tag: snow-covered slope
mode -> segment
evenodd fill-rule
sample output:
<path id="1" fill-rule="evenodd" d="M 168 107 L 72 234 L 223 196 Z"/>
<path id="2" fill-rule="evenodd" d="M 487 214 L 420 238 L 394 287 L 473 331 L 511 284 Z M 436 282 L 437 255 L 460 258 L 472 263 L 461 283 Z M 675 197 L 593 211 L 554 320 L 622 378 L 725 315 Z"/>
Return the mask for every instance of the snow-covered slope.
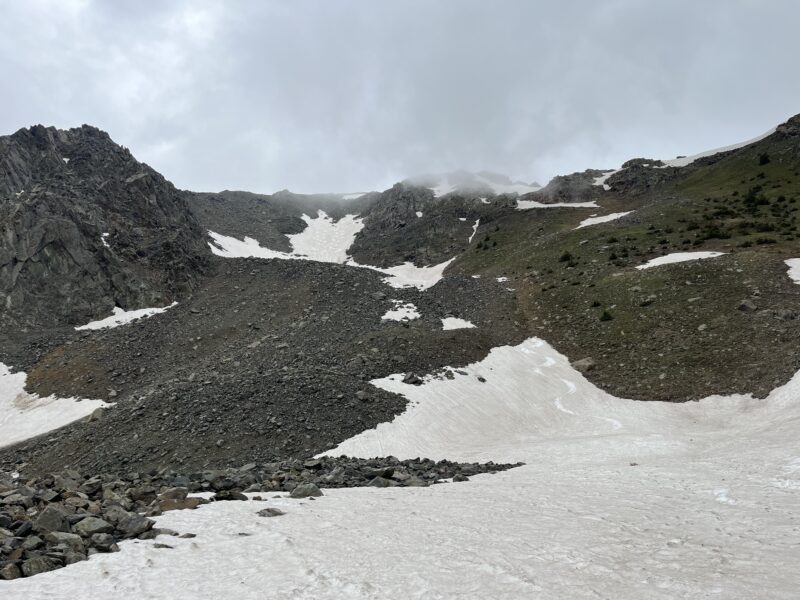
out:
<path id="1" fill-rule="evenodd" d="M 110 405 L 100 400 L 81 400 L 73 398 L 58 398 L 54 396 L 42 397 L 25 392 L 26 373 L 22 372 L 11 373 L 6 364 L 0 363 L 0 447 L 7 446 L 61 427 L 89 415 L 98 408 Z"/>
<path id="2" fill-rule="evenodd" d="M 152 542 L 124 543 L 121 553 L 99 555 L 65 569 L 8 583 L 3 590 L 5 599 L 131 596 L 141 599 L 174 597 L 421 598 L 613 598 L 617 599 L 732 598 L 795 598 L 800 568 L 800 517 L 796 511 L 800 497 L 800 375 L 762 401 L 742 396 L 712 398 L 688 404 L 642 403 L 616 398 L 598 390 L 545 342 L 533 338 L 518 346 L 495 348 L 486 359 L 453 374 L 453 380 L 428 378 L 421 386 L 403 385 L 398 375 L 373 382 L 381 388 L 399 391 L 412 401 L 407 412 L 392 423 L 353 438 L 332 452 L 361 455 L 436 456 L 469 460 L 525 460 L 528 465 L 509 471 L 429 488 L 328 490 L 314 502 L 271 497 L 265 505 L 282 508 L 287 515 L 266 520 L 255 514 L 265 503 L 218 502 L 193 511 L 175 511 L 158 518 L 159 526 L 197 534 L 194 539 L 159 539 L 173 548 L 156 548 Z"/>

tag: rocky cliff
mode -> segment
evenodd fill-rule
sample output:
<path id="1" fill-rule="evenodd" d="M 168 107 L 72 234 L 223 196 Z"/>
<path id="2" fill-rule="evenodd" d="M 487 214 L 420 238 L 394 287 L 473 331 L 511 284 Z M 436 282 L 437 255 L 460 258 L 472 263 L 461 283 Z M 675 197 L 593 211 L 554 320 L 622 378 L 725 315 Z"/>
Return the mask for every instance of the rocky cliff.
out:
<path id="1" fill-rule="evenodd" d="M 137 161 L 128 150 L 114 143 L 106 133 L 87 125 L 66 131 L 36 126 L 0 138 L 0 322 L 4 325 L 31 326 L 73 323 L 110 312 L 115 305 L 124 308 L 159 305 L 172 300 L 180 290 L 191 288 L 196 277 L 205 267 L 208 253 L 201 229 L 186 205 L 185 195 L 147 165 Z"/>

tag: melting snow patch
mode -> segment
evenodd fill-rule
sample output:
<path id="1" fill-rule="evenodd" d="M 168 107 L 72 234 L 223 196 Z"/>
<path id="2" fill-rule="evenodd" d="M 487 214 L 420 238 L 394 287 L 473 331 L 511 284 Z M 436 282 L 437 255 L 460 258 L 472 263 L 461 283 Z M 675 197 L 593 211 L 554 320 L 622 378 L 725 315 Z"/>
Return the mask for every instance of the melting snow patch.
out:
<path id="1" fill-rule="evenodd" d="M 419 211 L 416 211 L 415 215 L 419 218 L 423 217 L 423 212 Z"/>
<path id="2" fill-rule="evenodd" d="M 595 216 L 585 219 L 580 223 L 576 229 L 582 228 L 597 224 L 614 221 L 635 211 L 629 211 L 625 212 L 612 213 L 607 215 L 599 216 Z"/>
<path id="3" fill-rule="evenodd" d="M 110 246 L 107 241 L 107 237 L 108 238 L 110 234 L 108 233 L 102 233 L 101 236 L 101 241 L 104 247 L 109 248 L 110 248 Z"/>
<path id="4" fill-rule="evenodd" d="M 497 276 L 496 281 L 501 283 L 509 281 L 509 278 L 504 276 L 500 277 L 498 277 Z"/>
<path id="5" fill-rule="evenodd" d="M 75 327 L 75 330 L 97 330 L 107 328 L 112 328 L 120 326 L 141 318 L 147 318 L 157 314 L 162 313 L 175 306 L 178 302 L 174 302 L 168 306 L 159 308 L 148 308 L 126 311 L 118 307 L 115 307 L 111 316 L 101 320 L 94 321 L 82 326 Z"/>
<path id="6" fill-rule="evenodd" d="M 694 155 L 673 159 L 663 160 L 664 166 L 679 167 L 683 167 L 688 165 L 700 158 L 711 156 L 720 153 L 738 149 L 761 140 L 776 132 L 776 128 L 773 128 L 761 135 L 749 140 L 728 146 L 705 151 Z"/>
<path id="7" fill-rule="evenodd" d="M 795 283 L 800 284 L 800 258 L 794 258 L 785 260 L 785 264 L 789 267 L 788 275 Z"/>
<path id="8" fill-rule="evenodd" d="M 462 329 L 475 328 L 476 326 L 469 321 L 460 318 L 452 317 L 441 318 L 442 324 L 442 330 L 451 330 Z"/>
<path id="9" fill-rule="evenodd" d="M 62 159 L 65 164 L 68 164 L 70 160 L 69 158 L 63 157 Z"/>
<path id="10" fill-rule="evenodd" d="M 344 263 L 349 259 L 347 251 L 353 243 L 356 235 L 360 232 L 364 225 L 363 220 L 354 215 L 347 215 L 335 222 L 321 209 L 315 219 L 304 214 L 302 218 L 308 226 L 300 233 L 287 236 L 293 248 L 293 253 L 299 257 L 321 262 Z"/>
<path id="11" fill-rule="evenodd" d="M 474 224 L 473 227 L 472 233 L 469 237 L 468 239 L 468 243 L 471 243 L 474 237 L 475 236 L 480 223 L 480 219 L 477 219 Z"/>
<path id="12" fill-rule="evenodd" d="M 209 245 L 212 251 L 216 255 L 228 258 L 244 258 L 251 257 L 269 259 L 302 259 L 333 263 L 346 263 L 349 258 L 347 252 L 359 231 L 364 227 L 363 220 L 354 215 L 347 215 L 335 222 L 324 211 L 319 210 L 316 219 L 304 214 L 302 218 L 308 226 L 300 233 L 287 236 L 293 248 L 291 254 L 262 247 L 257 240 L 247 237 L 242 240 L 208 231 L 214 243 Z"/>
<path id="13" fill-rule="evenodd" d="M 620 172 L 623 169 L 615 169 L 617 170 L 612 170 L 598 177 L 594 178 L 592 185 L 597 186 L 602 186 L 605 191 L 610 191 L 611 187 L 606 183 L 609 178 L 614 175 Z"/>
<path id="14" fill-rule="evenodd" d="M 0 447 L 11 445 L 61 427 L 89 415 L 98 408 L 111 405 L 99 400 L 80 400 L 73 398 L 60 398 L 53 396 L 42 398 L 34 394 L 25 393 L 26 374 L 23 372 L 11 373 L 6 364 L 0 363 Z"/>
<path id="15" fill-rule="evenodd" d="M 389 310 L 382 316 L 382 320 L 405 321 L 413 320 L 418 318 L 421 316 L 416 306 L 412 303 L 407 303 L 403 304 L 401 300 L 393 300 L 394 308 Z"/>
<path id="16" fill-rule="evenodd" d="M 641 270 L 668 264 L 678 263 L 682 262 L 712 258 L 726 254 L 722 252 L 702 251 L 696 252 L 685 252 L 673 253 L 652 259 L 646 263 L 636 266 L 636 269 Z"/>
<path id="17" fill-rule="evenodd" d="M 561 202 L 557 203 L 542 203 L 537 201 L 521 200 L 517 200 L 517 210 L 525 210 L 537 208 L 599 208 L 599 205 L 595 201 L 565 203 Z"/>
<path id="18" fill-rule="evenodd" d="M 427 289 L 433 286 L 442 279 L 444 270 L 456 258 L 453 258 L 440 264 L 426 267 L 416 267 L 412 262 L 407 262 L 393 267 L 385 268 L 367 267 L 381 272 L 389 276 L 383 280 L 389 285 L 396 288 L 416 287 L 421 290 Z M 353 266 L 366 266 L 351 262 Z"/>

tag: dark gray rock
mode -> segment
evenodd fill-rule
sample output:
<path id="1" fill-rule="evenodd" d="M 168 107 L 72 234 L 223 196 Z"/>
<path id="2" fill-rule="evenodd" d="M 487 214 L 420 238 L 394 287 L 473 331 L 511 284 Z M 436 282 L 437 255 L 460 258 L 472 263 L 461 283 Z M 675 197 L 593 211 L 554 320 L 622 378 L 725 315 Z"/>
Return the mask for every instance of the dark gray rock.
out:
<path id="1" fill-rule="evenodd" d="M 293 489 L 290 494 L 290 498 L 295 498 L 318 497 L 323 495 L 323 493 L 314 483 L 303 483 Z"/>
<path id="2" fill-rule="evenodd" d="M 95 517 L 86 517 L 76 524 L 73 528 L 74 532 L 83 537 L 89 537 L 92 535 L 100 533 L 110 533 L 114 530 L 114 526 L 105 520 Z M 121 524 L 117 527 L 121 528 Z"/>

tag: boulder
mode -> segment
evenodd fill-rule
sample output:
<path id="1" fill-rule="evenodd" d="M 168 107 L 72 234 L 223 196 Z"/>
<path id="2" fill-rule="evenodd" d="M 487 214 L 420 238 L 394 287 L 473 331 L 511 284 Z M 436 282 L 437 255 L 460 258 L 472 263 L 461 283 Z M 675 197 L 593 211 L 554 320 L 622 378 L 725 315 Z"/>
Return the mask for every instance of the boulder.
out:
<path id="1" fill-rule="evenodd" d="M 323 493 L 316 484 L 310 483 L 302 483 L 293 489 L 290 494 L 290 497 L 296 499 L 310 497 L 319 497 L 323 495 Z"/>
<path id="2" fill-rule="evenodd" d="M 114 531 L 114 526 L 105 520 L 95 517 L 90 516 L 83 519 L 73 527 L 73 531 L 83 537 L 89 537 L 95 534 L 102 533 L 110 533 Z"/>

